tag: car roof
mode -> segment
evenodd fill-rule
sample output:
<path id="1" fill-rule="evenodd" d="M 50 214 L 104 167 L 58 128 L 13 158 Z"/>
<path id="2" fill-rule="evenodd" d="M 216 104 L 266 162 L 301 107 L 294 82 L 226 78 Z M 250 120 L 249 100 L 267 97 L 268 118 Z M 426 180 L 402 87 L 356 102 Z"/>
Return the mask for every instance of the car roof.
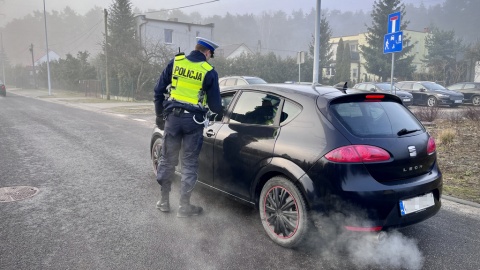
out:
<path id="1" fill-rule="evenodd" d="M 218 79 L 236 78 L 241 78 L 248 79 L 255 78 L 259 78 L 261 77 L 251 76 L 225 76 Z"/>
<path id="2" fill-rule="evenodd" d="M 313 98 L 320 96 L 330 99 L 340 96 L 345 95 L 345 94 L 333 87 L 329 86 L 316 86 L 315 88 L 310 85 L 300 84 L 270 83 L 268 84 L 245 85 L 239 86 L 231 86 L 223 88 L 221 91 L 222 92 L 230 90 L 258 90 L 268 92 L 272 92 L 293 99 L 294 96 L 299 94 L 309 96 Z"/>

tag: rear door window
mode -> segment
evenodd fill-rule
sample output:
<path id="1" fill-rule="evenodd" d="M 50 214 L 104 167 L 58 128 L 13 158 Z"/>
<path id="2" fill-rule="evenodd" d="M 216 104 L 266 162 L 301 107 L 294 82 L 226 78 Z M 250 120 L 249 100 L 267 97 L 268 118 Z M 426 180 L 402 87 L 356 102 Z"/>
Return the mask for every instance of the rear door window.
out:
<path id="1" fill-rule="evenodd" d="M 362 137 L 397 137 L 400 130 L 405 129 L 409 131 L 417 130 L 408 134 L 424 131 L 423 127 L 413 115 L 401 104 L 394 102 L 366 102 L 356 101 L 352 102 L 335 104 L 331 106 L 333 113 L 346 129 L 355 136 Z"/>

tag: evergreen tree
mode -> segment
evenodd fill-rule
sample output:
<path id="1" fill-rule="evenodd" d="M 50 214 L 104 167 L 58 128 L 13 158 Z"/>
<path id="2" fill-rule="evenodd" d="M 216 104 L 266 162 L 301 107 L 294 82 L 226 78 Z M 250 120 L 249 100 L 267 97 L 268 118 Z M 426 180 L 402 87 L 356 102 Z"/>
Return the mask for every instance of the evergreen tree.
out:
<path id="1" fill-rule="evenodd" d="M 351 78 L 351 55 L 350 46 L 347 42 L 345 45 L 343 52 L 341 67 L 340 68 L 341 70 L 339 78 L 341 82 L 350 82 Z M 351 84 L 352 83 L 348 84 L 351 85 Z"/>
<path id="2" fill-rule="evenodd" d="M 342 38 L 341 37 L 337 45 L 336 55 L 335 64 L 335 81 L 337 82 L 341 82 L 342 78 L 342 67 L 343 59 L 344 43 Z"/>
<path id="3" fill-rule="evenodd" d="M 366 40 L 368 45 L 364 45 L 360 46 L 360 52 L 366 61 L 365 68 L 367 72 L 377 75 L 381 81 L 385 81 L 390 77 L 391 71 L 391 63 L 392 55 L 383 53 L 384 36 L 388 31 L 388 15 L 400 11 L 401 13 L 401 23 L 400 30 L 406 30 L 409 23 L 406 19 L 405 7 L 400 0 L 378 0 L 374 2 L 372 14 L 373 22 L 372 26 L 367 28 Z M 412 64 L 414 57 L 412 51 L 414 44 L 410 44 L 410 38 L 405 35 L 402 37 L 403 41 L 403 51 L 395 53 L 395 76 L 400 77 L 411 77 L 416 68 Z"/>
<path id="4" fill-rule="evenodd" d="M 433 75 L 433 79 L 437 81 L 442 81 L 446 84 L 450 84 L 450 78 L 458 67 L 457 56 L 465 51 L 465 48 L 462 44 L 462 40 L 455 38 L 455 34 L 454 30 L 446 31 L 441 30 L 435 27 L 431 27 L 431 32 L 425 39 L 425 45 L 427 50 L 427 54 L 425 57 L 425 62 L 429 68 L 429 72 Z"/>
<path id="5" fill-rule="evenodd" d="M 108 50 L 109 64 L 111 64 L 111 75 L 117 77 L 118 81 L 118 94 L 124 96 L 129 96 L 131 90 L 133 86 L 134 79 L 134 74 L 132 74 L 138 64 L 137 58 L 140 51 L 139 44 L 135 39 L 135 21 L 130 0 L 114 0 L 114 2 L 110 8 L 108 18 L 108 42 L 107 46 Z"/>

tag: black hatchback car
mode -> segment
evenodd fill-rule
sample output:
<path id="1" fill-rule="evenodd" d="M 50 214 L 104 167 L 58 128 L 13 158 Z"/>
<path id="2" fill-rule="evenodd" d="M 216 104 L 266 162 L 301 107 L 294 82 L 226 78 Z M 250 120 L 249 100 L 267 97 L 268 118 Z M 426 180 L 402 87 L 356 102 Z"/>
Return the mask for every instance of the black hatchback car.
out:
<path id="1" fill-rule="evenodd" d="M 385 82 L 361 82 L 363 83 L 358 83 L 354 85 L 353 89 L 370 92 L 383 93 L 389 93 L 397 95 L 401 99 L 405 106 L 409 106 L 413 104 L 413 96 L 412 94 L 402 90 L 398 89 L 395 85 L 392 87 L 391 83 Z"/>
<path id="2" fill-rule="evenodd" d="M 463 83 L 458 83 L 451 85 L 447 87 L 449 90 L 452 90 L 460 92 L 464 94 L 464 102 L 467 103 L 472 103 L 472 105 L 476 106 L 480 106 L 480 83 L 478 82 L 461 82 Z"/>
<path id="3" fill-rule="evenodd" d="M 457 107 L 463 103 L 464 95 L 459 92 L 447 89 L 441 85 L 434 82 L 424 81 L 403 81 L 395 84 L 400 90 L 407 91 L 413 95 L 413 105 L 425 105 L 429 107 L 432 107 L 440 105 L 448 105 L 451 107 Z"/>
<path id="4" fill-rule="evenodd" d="M 338 228 L 349 231 L 376 232 L 418 223 L 436 214 L 441 207 L 442 175 L 437 164 L 435 140 L 396 95 L 367 93 L 347 94 L 330 87 L 289 84 L 242 85 L 221 90 L 222 102 L 225 110 L 222 115 L 211 115 L 209 126 L 204 129 L 204 141 L 199 160 L 198 180 L 204 185 L 258 208 L 260 218 L 267 235 L 276 243 L 285 247 L 292 247 L 300 244 L 312 224 L 313 217 L 326 220 L 339 214 L 347 218 Z M 154 127 L 150 148 L 155 173 L 162 146 L 162 131 Z"/>

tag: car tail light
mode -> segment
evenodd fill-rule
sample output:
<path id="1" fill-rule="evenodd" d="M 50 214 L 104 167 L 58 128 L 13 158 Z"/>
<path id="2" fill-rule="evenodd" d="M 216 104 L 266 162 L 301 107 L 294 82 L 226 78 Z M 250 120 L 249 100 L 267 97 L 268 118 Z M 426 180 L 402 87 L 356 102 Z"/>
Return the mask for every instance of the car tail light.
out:
<path id="1" fill-rule="evenodd" d="M 326 154 L 325 158 L 330 161 L 344 163 L 369 162 L 385 161 L 390 159 L 390 154 L 386 151 L 378 147 L 367 145 L 349 145 L 351 146 L 346 146 L 335 149 Z"/>
<path id="2" fill-rule="evenodd" d="M 428 141 L 427 148 L 427 154 L 433 154 L 436 150 L 436 145 L 435 141 L 433 137 L 430 137 Z"/>

